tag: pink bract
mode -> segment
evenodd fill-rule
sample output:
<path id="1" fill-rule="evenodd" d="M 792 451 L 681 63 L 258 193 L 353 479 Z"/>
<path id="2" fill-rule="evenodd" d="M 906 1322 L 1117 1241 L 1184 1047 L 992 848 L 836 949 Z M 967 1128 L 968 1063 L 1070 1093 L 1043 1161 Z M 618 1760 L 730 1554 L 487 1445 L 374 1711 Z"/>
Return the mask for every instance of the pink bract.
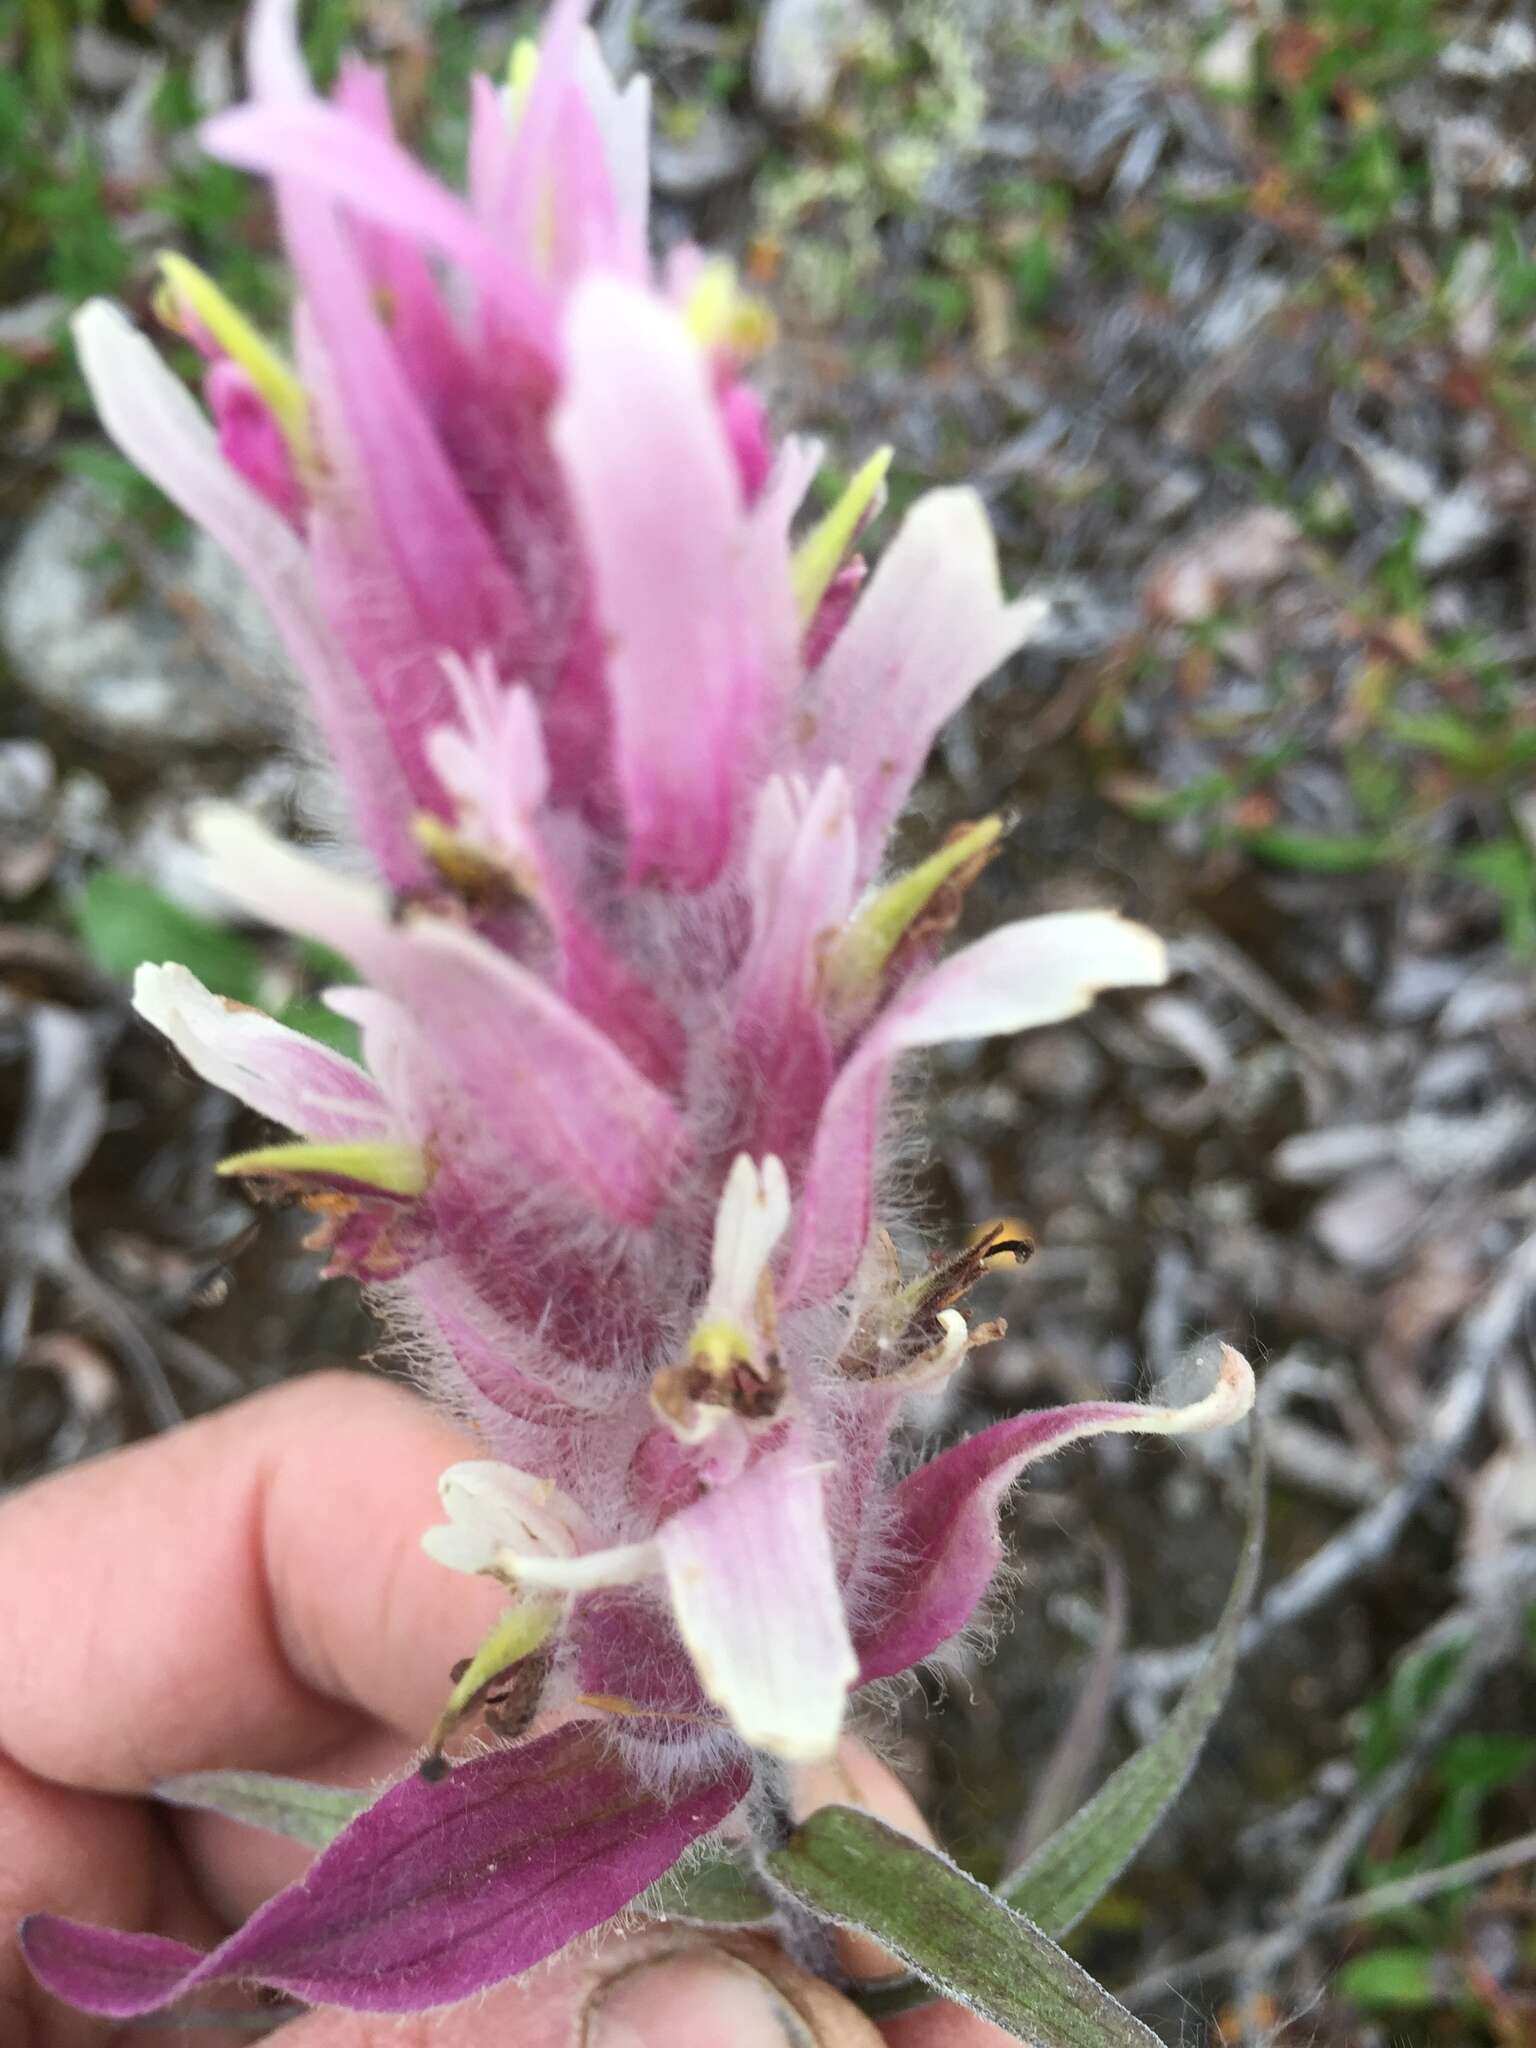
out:
<path id="1" fill-rule="evenodd" d="M 235 1092 L 295 1139 L 235 1163 L 321 1201 L 333 1267 L 373 1284 L 436 1395 L 478 1433 L 487 1455 L 444 1475 L 445 1525 L 428 1544 L 445 1565 L 491 1572 L 549 1622 L 542 1704 L 576 1717 L 561 1730 L 389 1790 L 283 1895 L 204 1962 L 173 1944 L 44 1921 L 28 1937 L 38 1975 L 89 2010 L 124 2015 L 232 1973 L 340 2003 L 391 2010 L 460 1996 L 535 1961 L 619 1909 L 696 1838 L 723 1823 L 746 1837 L 785 1767 L 831 1750 L 852 1688 L 920 1662 L 967 1625 L 999 1562 L 998 1501 L 1028 1460 L 1100 1430 L 1212 1428 L 1245 1410 L 1248 1368 L 1227 1352 L 1214 1391 L 1178 1410 L 1101 1402 L 1005 1422 L 899 1479 L 896 1444 L 910 1398 L 962 1364 L 970 1336 L 958 1299 L 982 1262 L 903 1275 L 891 1240 L 889 1076 L 910 1051 L 1069 1019 L 1103 990 L 1162 981 L 1161 942 L 1109 910 L 1071 910 L 1012 924 L 937 960 L 993 829 L 903 877 L 887 872 L 885 846 L 941 723 L 1027 638 L 1039 608 L 1004 598 L 985 508 L 966 488 L 918 498 L 868 575 L 856 547 L 878 507 L 875 484 L 818 523 L 803 511 L 820 451 L 795 439 L 775 450 L 745 373 L 764 324 L 724 267 L 682 250 L 656 269 L 647 250 L 646 87 L 609 78 L 575 0 L 554 7 L 539 56 L 506 87 L 474 82 L 466 195 L 442 187 L 395 143 L 382 80 L 350 64 L 331 100 L 316 97 L 299 61 L 290 0 L 259 0 L 250 38 L 251 102 L 208 124 L 212 152 L 271 178 L 296 287 L 291 360 L 255 351 L 216 306 L 184 309 L 210 362 L 210 422 L 113 308 L 85 308 L 76 336 L 105 423 L 127 452 L 237 557 L 272 610 L 345 793 L 358 846 L 345 864 L 280 844 L 244 815 L 211 808 L 196 823 L 219 886 L 248 912 L 341 952 L 367 985 L 331 997 L 362 1029 L 362 1066 L 211 995 L 175 966 L 141 971 L 138 1005 L 204 1077 Z M 561 1860 L 514 1824 L 559 1792 Z"/>

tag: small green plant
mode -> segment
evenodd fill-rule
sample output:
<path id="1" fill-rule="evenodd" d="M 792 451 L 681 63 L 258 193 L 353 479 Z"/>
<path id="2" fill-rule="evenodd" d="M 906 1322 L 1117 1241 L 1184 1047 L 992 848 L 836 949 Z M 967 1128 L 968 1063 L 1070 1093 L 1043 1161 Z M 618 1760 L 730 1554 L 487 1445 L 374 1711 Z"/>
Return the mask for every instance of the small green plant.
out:
<path id="1" fill-rule="evenodd" d="M 1287 20 L 1270 32 L 1265 45 L 1265 79 L 1274 135 L 1285 170 L 1345 240 L 1366 240 L 1394 222 L 1425 188 L 1426 174 L 1416 145 L 1403 142 L 1381 103 L 1381 96 L 1431 65 L 1445 35 L 1437 0 L 1315 0 L 1302 18 Z"/>
<path id="2" fill-rule="evenodd" d="M 1488 1808 L 1499 1796 L 1529 1782 L 1536 1765 L 1536 1738 L 1518 1733 L 1468 1731 L 1451 1735 L 1430 1758 L 1396 1822 L 1401 1831 L 1399 1845 L 1388 1854 L 1364 1855 L 1360 1883 L 1370 1888 L 1455 1863 L 1486 1846 L 1490 1833 Z M 1494 2031 L 1494 2017 L 1477 1994 L 1477 1976 L 1462 1963 L 1462 1920 L 1467 1893 L 1452 1891 L 1380 1918 L 1367 1931 L 1382 1937 L 1343 1963 L 1333 1982 L 1333 1996 L 1365 2011 L 1391 2014 L 1456 2012 L 1460 2040 L 1469 2025 Z M 1364 1780 L 1374 1779 L 1411 1749 L 1421 1725 L 1459 1669 L 1467 1645 L 1459 1639 L 1433 1641 L 1400 1660 L 1385 1686 L 1362 1710 L 1356 1748 L 1356 1767 Z"/>
<path id="3" fill-rule="evenodd" d="M 291 965 L 270 976 L 263 953 L 249 938 L 177 903 L 147 879 L 116 869 L 100 869 L 88 879 L 75 905 L 76 929 L 86 953 L 105 973 L 128 982 L 140 966 L 173 960 L 191 969 L 211 993 L 231 1002 L 262 1008 L 269 984 L 287 992 L 273 1010 L 279 1021 L 355 1059 L 358 1047 L 357 1027 L 321 1003 L 313 989 L 350 983 L 356 978 L 348 964 L 331 950 L 307 941 L 290 947 Z"/>
<path id="4" fill-rule="evenodd" d="M 1339 1999 L 1368 2011 L 1385 2013 L 1422 2012 L 1445 2002 L 1447 1991 L 1455 1987 L 1446 1983 L 1447 1973 L 1440 1959 L 1431 1951 L 1408 1944 L 1375 1948 L 1344 1963 L 1334 1982 L 1334 1993 Z"/>
<path id="5" fill-rule="evenodd" d="M 96 965 L 115 977 L 130 978 L 140 964 L 173 959 L 188 966 L 217 995 L 240 1002 L 255 1003 L 260 975 L 260 955 L 250 942 L 228 928 L 186 909 L 145 879 L 116 869 L 100 869 L 88 879 L 76 905 L 76 923 L 81 942 Z"/>
<path id="6" fill-rule="evenodd" d="M 1530 253 L 1528 236 L 1514 216 L 1505 209 L 1495 219 L 1493 237 L 1494 274 L 1500 315 L 1508 323 L 1526 323 L 1536 316 L 1536 257 Z"/>

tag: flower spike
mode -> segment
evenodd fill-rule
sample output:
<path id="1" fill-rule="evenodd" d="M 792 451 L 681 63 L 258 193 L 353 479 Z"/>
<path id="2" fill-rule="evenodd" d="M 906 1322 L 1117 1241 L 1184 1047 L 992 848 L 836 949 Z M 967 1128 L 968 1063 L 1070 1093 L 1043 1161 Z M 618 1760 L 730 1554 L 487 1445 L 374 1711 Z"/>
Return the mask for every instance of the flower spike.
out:
<path id="1" fill-rule="evenodd" d="M 864 1684 L 912 1667 L 966 1627 L 999 1566 L 998 1502 L 1036 1456 L 1099 1432 L 1176 1433 L 1235 1421 L 1253 1390 L 1238 1354 L 1185 1406 L 1097 1402 L 1009 1418 L 913 1467 L 903 1423 L 998 1325 L 971 1326 L 962 1302 L 1004 1240 L 998 1228 L 904 1279 L 885 1195 L 908 1130 L 886 1099 L 908 1053 L 1073 1018 L 1105 990 L 1156 986 L 1169 972 L 1163 943 L 1111 909 L 1021 920 L 942 957 L 966 891 L 1006 828 L 983 818 L 895 872 L 887 842 L 941 725 L 1034 631 L 1044 603 L 1005 595 L 983 500 L 966 487 L 921 496 L 867 572 L 863 556 L 893 458 L 872 454 L 821 518 L 804 510 L 822 449 L 775 435 L 748 374 L 772 327 L 728 265 L 686 248 L 654 266 L 648 250 L 648 85 L 610 77 L 581 0 L 555 0 L 539 43 L 470 88 L 467 192 L 452 191 L 401 146 L 382 74 L 348 59 L 329 98 L 308 80 L 292 0 L 255 0 L 246 55 L 252 98 L 204 127 L 216 155 L 270 178 L 294 284 L 291 332 L 264 337 L 183 257 L 166 258 L 161 304 L 205 359 L 204 410 L 114 307 L 76 314 L 77 352 L 109 433 L 231 553 L 268 609 L 310 703 L 355 843 L 338 852 L 289 846 L 226 804 L 193 817 L 212 883 L 240 910 L 339 953 L 359 980 L 324 999 L 361 1032 L 356 1061 L 212 994 L 175 964 L 140 969 L 135 1002 L 193 1069 L 277 1127 L 220 1169 L 303 1202 L 330 1267 L 375 1289 L 421 1380 L 477 1446 L 444 1474 L 428 1557 L 506 1588 L 505 1612 L 454 1673 L 423 1764 L 368 1801 L 292 1884 L 212 1950 L 35 1916 L 23 1943 L 41 1982 L 89 2011 L 127 2019 L 217 1982 L 243 1981 L 358 2010 L 412 2011 L 470 1996 L 598 1928 L 716 1829 L 744 1838 L 774 1806 L 785 1766 L 829 1756 Z"/>

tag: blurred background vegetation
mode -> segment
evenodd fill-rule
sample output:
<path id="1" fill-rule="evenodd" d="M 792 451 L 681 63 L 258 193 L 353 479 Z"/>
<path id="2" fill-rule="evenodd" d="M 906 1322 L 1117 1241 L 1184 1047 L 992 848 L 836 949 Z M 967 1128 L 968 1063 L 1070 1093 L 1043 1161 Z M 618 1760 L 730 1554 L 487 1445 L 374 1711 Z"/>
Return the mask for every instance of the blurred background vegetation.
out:
<path id="1" fill-rule="evenodd" d="M 764 372 L 778 419 L 827 437 L 827 491 L 878 441 L 896 445 L 892 510 L 933 481 L 976 480 L 993 509 L 1011 582 L 1051 599 L 1043 633 L 946 736 L 925 788 L 923 831 L 1011 803 L 1024 820 L 977 890 L 977 919 L 1108 897 L 1172 933 L 1182 976 L 1165 996 L 1110 1006 L 1088 1026 L 942 1060 L 922 1184 L 940 1231 L 1021 1213 L 1042 1242 L 1029 1270 L 990 1282 L 1012 1326 L 932 1424 L 970 1427 L 1022 1402 L 1134 1383 L 1213 1327 L 1266 1360 L 1276 1459 L 1272 1613 L 1198 1783 L 1158 1843 L 1074 1940 L 1087 1962 L 1183 2040 L 1536 2042 L 1536 1897 L 1521 1866 L 1391 1911 L 1336 1911 L 1337 1899 L 1477 1854 L 1536 1829 L 1532 1600 L 1536 1433 L 1529 1334 L 1536 1153 L 1536 30 L 1529 7 L 1432 0 L 912 0 L 634 1 L 602 16 L 612 56 L 656 77 L 657 235 L 729 247 L 780 323 Z M 287 291 L 262 188 L 198 154 L 196 120 L 239 94 L 238 9 L 189 0 L 0 0 L 0 1111 L 7 1143 L 0 1478 L 8 1484 L 271 1378 L 366 1349 L 369 1326 L 345 1287 L 317 1289 L 290 1218 L 255 1219 L 209 1172 L 238 1120 L 127 1022 L 121 985 L 140 958 L 181 958 L 213 986 L 316 1030 L 336 1028 L 313 994 L 339 965 L 231 924 L 202 890 L 178 823 L 190 795 L 231 788 L 280 818 L 306 809 L 309 771 L 286 756 L 272 647 L 228 573 L 96 430 L 64 333 L 72 306 L 107 292 L 151 328 L 156 250 L 183 249 L 264 325 L 281 330 Z M 1004 1865 L 1032 1800 L 1085 1785 L 1166 1707 L 1171 1665 L 1135 1645 L 1186 1643 L 1215 1615 L 1238 1536 L 1241 1462 L 1220 1445 L 1178 1455 L 1116 1447 L 1037 1481 L 1014 1514 L 1028 1573 L 994 1660 L 904 1710 L 902 1752 L 963 1858 L 985 1877 Z M 316 0 L 305 37 L 322 80 L 351 45 L 387 66 L 401 129 L 444 170 L 459 166 L 468 74 L 501 67 L 532 9 Z M 1267 1956 L 1255 1939 L 1307 1907 L 1318 1931 Z"/>

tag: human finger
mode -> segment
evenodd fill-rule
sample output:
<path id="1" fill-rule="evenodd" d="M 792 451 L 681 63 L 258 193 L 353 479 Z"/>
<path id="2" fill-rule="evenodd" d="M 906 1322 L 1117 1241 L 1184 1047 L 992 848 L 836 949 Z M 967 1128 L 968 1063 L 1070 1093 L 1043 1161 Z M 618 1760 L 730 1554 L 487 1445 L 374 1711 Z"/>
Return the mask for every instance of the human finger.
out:
<path id="1" fill-rule="evenodd" d="M 750 1936 L 713 1940 L 692 1931 L 665 1929 L 574 1952 L 549 1969 L 468 2004 L 401 2020 L 334 2011 L 311 2013 L 279 2032 L 273 2048 L 505 2048 L 514 2041 L 518 2048 L 880 2048 L 880 2036 L 854 2006 L 788 1960 L 773 1943 Z"/>
<path id="2" fill-rule="evenodd" d="M 170 1845 L 143 1804 L 43 1784 L 0 1757 L 0 2041 L 8 2048 L 101 2048 L 115 2030 L 52 1999 L 32 1980 L 13 1931 L 29 1912 L 50 1911 L 138 1930 L 149 1928 L 200 1943 L 215 1933 L 212 1918 L 179 1871 Z M 136 2048 L 172 2048 L 171 2036 L 160 2029 L 135 2030 Z M 205 2048 L 210 2036 L 179 2027 L 173 2048 Z"/>
<path id="3" fill-rule="evenodd" d="M 466 1452 L 466 1440 L 405 1391 L 359 1375 L 330 1374 L 293 1382 L 152 1441 L 28 1488 L 0 1507 L 0 1665 L 9 1675 L 0 1703 L 0 1747 L 38 1777 L 106 1792 L 142 1791 L 164 1774 L 230 1764 L 281 1770 L 346 1742 L 371 1720 L 419 1741 L 441 1702 L 448 1669 L 489 1627 L 502 1598 L 490 1584 L 442 1572 L 419 1551 L 419 1533 L 432 1520 L 438 1472 Z"/>

